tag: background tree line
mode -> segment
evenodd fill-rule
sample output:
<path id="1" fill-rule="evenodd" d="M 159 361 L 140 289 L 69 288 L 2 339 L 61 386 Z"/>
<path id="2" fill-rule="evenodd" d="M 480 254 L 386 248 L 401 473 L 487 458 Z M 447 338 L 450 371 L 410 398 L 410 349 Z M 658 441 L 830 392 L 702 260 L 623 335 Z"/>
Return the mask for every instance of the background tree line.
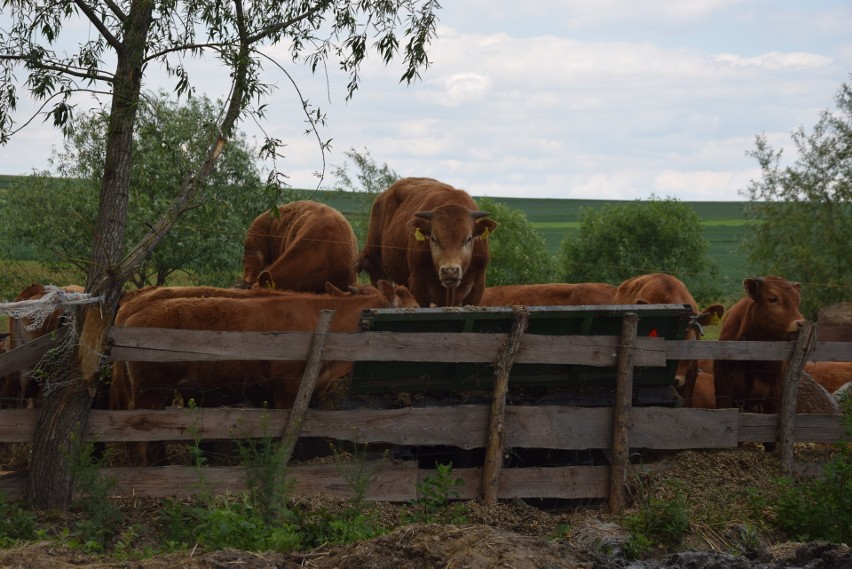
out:
<path id="1" fill-rule="evenodd" d="M 800 154 L 794 164 L 781 168 L 781 151 L 774 151 L 760 135 L 751 154 L 759 163 L 764 175 L 742 192 L 750 200 L 747 215 L 754 221 L 742 246 L 756 274 L 778 274 L 804 283 L 803 305 L 812 318 L 820 305 L 849 299 L 852 252 L 852 219 L 850 189 L 850 149 L 845 141 L 852 133 L 852 98 L 847 84 L 838 93 L 838 113 L 825 112 L 810 136 L 801 129 L 792 135 Z M 724 299 L 718 283 L 719 268 L 707 255 L 707 241 L 701 234 L 699 217 L 691 207 L 672 198 L 653 198 L 581 211 L 580 231 L 563 239 L 558 255 L 548 255 L 544 242 L 524 213 L 492 198 L 477 198 L 477 203 L 501 224 L 491 237 L 492 259 L 488 272 L 488 285 L 560 282 L 606 282 L 617 284 L 636 274 L 659 271 L 678 275 L 701 303 Z M 205 184 L 205 199 L 187 213 L 131 278 L 133 286 L 189 282 L 227 287 L 240 277 L 243 234 L 253 218 L 269 206 L 268 190 L 251 157 L 255 151 L 240 134 L 223 154 L 221 166 Z M 50 266 L 71 266 L 83 276 L 85 253 L 90 247 L 90 222 L 96 211 L 95 189 L 100 182 L 106 110 L 75 118 L 64 148 L 55 158 L 56 177 L 47 171 L 32 174 L 24 187 L 8 194 L 0 215 L 3 256 L 10 257 L 9 244 L 24 242 L 32 246 L 38 261 Z M 180 105 L 163 92 L 144 96 L 140 111 L 136 160 L 132 170 L 130 227 L 131 243 L 164 211 L 176 185 L 206 150 L 198 144 L 216 107 L 202 96 Z M 326 189 L 351 192 L 361 213 L 350 220 L 362 244 L 374 197 L 402 176 L 385 163 L 380 166 L 367 149 L 344 151 L 345 161 L 332 167 L 333 183 Z M 282 201 L 323 198 L 314 191 L 287 190 Z M 4 290 L 19 290 L 28 283 L 10 281 Z"/>

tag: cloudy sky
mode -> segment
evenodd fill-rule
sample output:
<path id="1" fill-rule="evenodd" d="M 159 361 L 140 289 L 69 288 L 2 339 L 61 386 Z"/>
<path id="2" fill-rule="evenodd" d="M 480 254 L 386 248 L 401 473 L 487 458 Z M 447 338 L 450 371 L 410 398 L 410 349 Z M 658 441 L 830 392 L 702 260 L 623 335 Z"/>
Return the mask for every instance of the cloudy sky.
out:
<path id="1" fill-rule="evenodd" d="M 430 50 L 431 65 L 412 86 L 397 83 L 402 67 L 374 61 L 363 67 L 360 87 L 351 101 L 345 101 L 345 79 L 334 64 L 318 76 L 291 65 L 288 69 L 310 101 L 328 114 L 321 136 L 334 141 L 326 165 L 344 164 L 346 149 L 367 150 L 378 164 L 386 163 L 402 176 L 431 176 L 481 196 L 617 199 L 645 199 L 653 195 L 689 201 L 740 200 L 749 180 L 759 175 L 754 159 L 747 156 L 757 134 L 765 133 L 774 148 L 785 148 L 788 157 L 795 156 L 789 134 L 798 127 L 812 128 L 821 111 L 834 108 L 834 98 L 841 84 L 852 79 L 852 4 L 847 0 L 691 0 L 687 2 L 611 0 L 538 0 L 521 4 L 504 0 L 444 1 L 437 36 Z M 269 69 L 268 80 L 277 85 L 264 131 L 287 142 L 286 160 L 278 164 L 294 187 L 315 187 L 323 163 L 315 139 L 303 136 L 304 124 L 299 105 L 283 73 Z M 60 138 L 48 127 L 34 122 L 0 150 L 0 174 L 19 174 L 47 167 L 47 159 Z M 223 96 L 220 70 L 202 67 L 194 74 L 200 89 L 213 99 Z M 246 122 L 240 128 L 252 137 L 259 129 Z M 335 181 L 328 175 L 323 187 Z"/>

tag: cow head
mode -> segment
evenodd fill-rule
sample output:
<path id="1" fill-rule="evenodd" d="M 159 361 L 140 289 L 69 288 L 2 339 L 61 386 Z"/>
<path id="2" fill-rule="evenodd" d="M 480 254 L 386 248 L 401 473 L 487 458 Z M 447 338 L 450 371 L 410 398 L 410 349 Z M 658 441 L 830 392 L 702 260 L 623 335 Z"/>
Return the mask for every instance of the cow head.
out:
<path id="1" fill-rule="evenodd" d="M 725 310 L 724 306 L 720 304 L 714 304 L 707 307 L 701 312 L 695 313 L 691 316 L 686 330 L 684 340 L 689 341 L 699 340 L 704 335 L 703 327 L 719 321 Z M 680 390 L 689 385 L 689 396 L 691 396 L 691 390 L 698 372 L 697 362 L 694 360 L 680 360 L 677 365 L 674 379 L 676 387 Z M 636 304 L 649 304 L 649 302 L 643 299 L 637 299 Z"/>
<path id="2" fill-rule="evenodd" d="M 418 241 L 424 241 L 428 244 L 439 281 L 446 289 L 454 289 L 460 285 L 465 272 L 470 264 L 474 248 L 474 239 L 485 239 L 497 226 L 495 221 L 487 218 L 488 212 L 471 210 L 463 206 L 448 204 L 436 208 L 430 211 L 422 211 L 415 213 L 413 218 L 408 222 L 407 227 Z"/>
<path id="3" fill-rule="evenodd" d="M 781 340 L 794 338 L 799 332 L 804 322 L 804 318 L 799 309 L 801 284 L 797 282 L 791 282 L 781 277 L 770 276 L 748 278 L 743 281 L 744 289 L 753 303 L 753 320 L 750 324 L 761 331 L 761 337 Z"/>

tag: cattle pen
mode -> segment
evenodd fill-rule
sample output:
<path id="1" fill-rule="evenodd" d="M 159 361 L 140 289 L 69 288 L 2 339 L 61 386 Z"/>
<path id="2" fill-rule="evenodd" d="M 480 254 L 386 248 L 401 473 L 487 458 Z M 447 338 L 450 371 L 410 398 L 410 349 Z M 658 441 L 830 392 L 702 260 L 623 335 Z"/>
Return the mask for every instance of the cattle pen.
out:
<path id="1" fill-rule="evenodd" d="M 379 448 L 438 448 L 480 452 L 482 464 L 453 466 L 453 475 L 464 480 L 458 498 L 491 501 L 514 498 L 608 499 L 614 512 L 623 506 L 625 481 L 632 470 L 649 467 L 631 462 L 631 451 L 733 448 L 743 442 L 776 443 L 785 473 L 797 471 L 793 445 L 800 442 L 831 443 L 844 439 L 840 416 L 795 414 L 797 380 L 805 361 L 852 361 L 852 343 L 815 341 L 814 324 L 806 322 L 796 342 L 688 341 L 680 339 L 686 311 L 682 305 L 622 305 L 587 307 L 388 309 L 365 311 L 363 329 L 356 333 L 328 333 L 327 326 L 334 314 L 326 313 L 316 331 L 271 333 L 195 331 L 146 328 L 111 329 L 111 357 L 118 361 L 300 360 L 308 362 L 296 402 L 292 409 L 224 408 L 172 408 L 162 411 L 90 411 L 85 440 L 93 442 L 192 441 L 272 437 L 292 446 L 297 438 L 340 441 Z M 772 415 L 677 407 L 671 384 L 672 365 L 680 359 L 788 360 L 781 414 Z M 322 361 L 355 361 L 350 388 L 368 402 L 389 390 L 407 393 L 411 402 L 418 392 L 474 391 L 479 397 L 442 399 L 422 398 L 419 405 L 352 406 L 335 410 L 308 408 L 317 372 Z M 115 495 L 153 497 L 193 495 L 198 489 L 199 469 L 191 466 L 139 467 L 103 467 L 103 475 L 115 478 Z M 378 458 L 372 468 L 367 500 L 402 502 L 417 499 L 418 485 L 435 472 L 414 460 Z M 348 497 L 353 492 L 339 463 L 289 463 L 286 472 L 298 493 Z M 32 442 L 39 409 L 0 409 L 0 443 Z M 238 492 L 247 488 L 244 466 L 208 466 L 203 471 L 205 490 L 216 493 Z M 513 465 L 509 459 L 523 448 L 583 457 L 594 450 L 607 460 L 569 461 L 561 465 Z M 0 374 L 38 359 L 50 345 L 45 339 L 0 356 Z M 26 472 L 0 477 L 0 491 L 12 500 L 22 496 Z M 560 386 L 569 398 L 516 398 L 517 385 L 534 392 Z M 603 388 L 586 393 L 576 386 Z"/>

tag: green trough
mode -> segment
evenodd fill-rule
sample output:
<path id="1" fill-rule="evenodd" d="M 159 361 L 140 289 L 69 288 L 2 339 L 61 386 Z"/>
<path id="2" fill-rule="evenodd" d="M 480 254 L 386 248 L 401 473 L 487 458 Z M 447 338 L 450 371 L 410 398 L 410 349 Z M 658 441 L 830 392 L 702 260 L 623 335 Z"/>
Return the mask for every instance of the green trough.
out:
<path id="1" fill-rule="evenodd" d="M 527 306 L 529 314 L 527 334 L 555 335 L 620 336 L 624 314 L 631 311 L 639 315 L 637 336 L 655 336 L 671 340 L 683 340 L 692 318 L 692 309 L 687 305 L 641 305 L 572 306 Z M 355 362 L 352 374 L 352 393 L 359 394 L 396 393 L 441 394 L 464 391 L 489 391 L 493 389 L 494 366 L 490 363 L 375 361 Z M 513 307 L 467 307 L 461 308 L 379 309 L 363 311 L 360 330 L 411 333 L 419 332 L 505 334 L 511 332 L 514 316 Z M 534 392 L 538 398 L 546 393 L 553 397 L 563 397 L 563 402 L 591 406 L 612 404 L 616 382 L 616 367 L 602 367 L 579 365 L 516 363 L 512 368 L 509 380 L 510 392 Z M 673 389 L 676 361 L 672 360 L 664 367 L 634 367 L 634 405 L 675 405 L 676 399 Z"/>

